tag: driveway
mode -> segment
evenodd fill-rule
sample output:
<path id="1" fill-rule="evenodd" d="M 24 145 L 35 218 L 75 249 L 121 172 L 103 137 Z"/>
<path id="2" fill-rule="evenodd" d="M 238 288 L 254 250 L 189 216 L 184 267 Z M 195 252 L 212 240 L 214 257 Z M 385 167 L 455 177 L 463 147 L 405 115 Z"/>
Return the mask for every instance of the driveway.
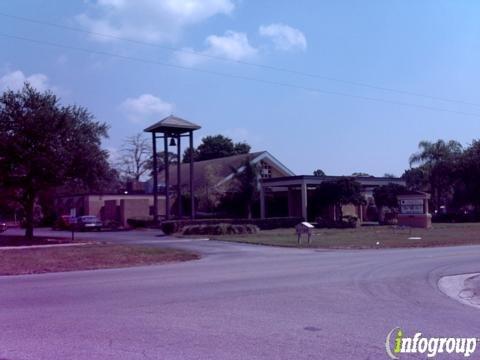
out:
<path id="1" fill-rule="evenodd" d="M 442 275 L 480 272 L 480 246 L 442 248 L 346 251 L 300 250 L 197 240 L 178 240 L 160 236 L 154 231 L 100 233 L 106 239 L 122 243 L 145 243 L 196 250 L 205 254 L 201 260 L 183 263 L 125 269 L 103 270 L 0 278 L 0 359 L 63 359 L 308 359 L 386 359 L 385 339 L 388 332 L 399 325 L 409 336 L 418 331 L 424 336 L 475 337 L 480 336 L 480 310 L 457 303 L 440 292 L 435 284 Z M 98 233 L 78 235 L 85 238 L 98 237 Z"/>

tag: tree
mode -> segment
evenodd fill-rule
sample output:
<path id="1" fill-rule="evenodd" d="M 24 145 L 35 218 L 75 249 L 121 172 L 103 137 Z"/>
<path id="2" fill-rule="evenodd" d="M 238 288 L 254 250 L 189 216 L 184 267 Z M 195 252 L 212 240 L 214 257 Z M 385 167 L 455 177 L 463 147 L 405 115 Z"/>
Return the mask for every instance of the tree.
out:
<path id="1" fill-rule="evenodd" d="M 420 167 L 408 169 L 404 172 L 401 178 L 405 181 L 408 189 L 412 190 L 423 191 L 427 191 L 428 183 L 428 175 L 426 170 L 421 166 Z"/>
<path id="2" fill-rule="evenodd" d="M 406 189 L 405 186 L 400 185 L 391 183 L 386 185 L 380 186 L 373 190 L 373 195 L 375 202 L 375 204 L 378 210 L 379 214 L 383 214 L 383 209 L 387 208 L 394 213 L 398 211 L 398 195 L 405 193 Z M 382 221 L 384 216 L 380 216 Z"/>
<path id="3" fill-rule="evenodd" d="M 322 177 L 326 176 L 325 172 L 323 171 L 324 170 L 318 169 L 314 171 L 313 174 L 313 175 L 318 177 Z"/>
<path id="4" fill-rule="evenodd" d="M 258 192 L 260 173 L 260 168 L 257 164 L 253 164 L 247 159 L 239 169 L 232 167 L 231 169 L 234 175 L 234 179 L 228 192 L 222 199 L 220 206 L 220 209 L 229 213 L 229 214 L 233 213 L 244 214 L 248 219 L 252 219 L 252 213 L 253 205 L 258 198 Z"/>
<path id="5" fill-rule="evenodd" d="M 246 143 L 238 142 L 240 143 L 233 143 L 232 139 L 229 138 L 222 135 L 216 135 L 214 136 L 207 136 L 202 139 L 202 143 L 194 150 L 194 161 L 201 161 L 225 157 L 240 154 L 245 154 L 250 152 L 251 147 Z M 190 149 L 188 148 L 184 151 L 183 158 L 184 163 L 190 162 Z"/>
<path id="6" fill-rule="evenodd" d="M 457 179 L 455 190 L 455 199 L 457 203 L 464 205 L 475 205 L 478 209 L 480 206 L 480 181 L 479 183 L 480 175 L 480 140 L 474 140 L 470 146 L 465 150 L 460 160 L 456 175 Z"/>
<path id="7" fill-rule="evenodd" d="M 252 218 L 252 207 L 254 202 L 258 197 L 258 191 L 260 172 L 259 166 L 256 164 L 252 164 L 248 158 L 240 169 L 233 169 L 235 174 L 235 178 L 238 184 L 238 194 L 245 202 L 246 211 L 248 220 Z"/>
<path id="8" fill-rule="evenodd" d="M 54 187 L 70 184 L 79 184 L 93 188 L 101 185 L 109 175 L 108 152 L 101 149 L 101 139 L 107 137 L 107 128 L 106 124 L 95 121 L 93 117 L 85 108 L 77 106 L 61 106 L 56 96 L 51 92 L 39 92 L 26 83 L 21 91 L 6 91 L 0 97 L 0 186 L 13 192 L 24 212 L 26 229 L 25 235 L 29 239 L 33 239 L 34 207 L 39 193 Z"/>
<path id="9" fill-rule="evenodd" d="M 359 172 L 355 172 L 350 176 L 355 177 L 372 177 L 372 175 L 368 174 L 369 173 Z"/>
<path id="10" fill-rule="evenodd" d="M 351 177 L 342 177 L 333 181 L 324 181 L 318 186 L 313 195 L 315 200 L 314 203 L 317 207 L 318 212 L 322 206 L 329 205 L 333 205 L 338 212 L 340 220 L 343 217 L 342 206 L 347 204 L 360 205 L 365 203 L 365 199 L 362 193 L 361 184 Z"/>
<path id="11" fill-rule="evenodd" d="M 151 147 L 148 141 L 142 133 L 138 133 L 125 139 L 120 150 L 121 154 L 118 164 L 118 168 L 121 175 L 124 179 L 128 180 L 132 179 L 138 181 L 148 172 L 152 154 Z"/>
<path id="12" fill-rule="evenodd" d="M 162 152 L 157 152 L 157 169 L 159 173 L 165 169 L 165 158 L 163 150 Z M 168 152 L 168 161 L 169 165 L 173 165 L 177 164 L 177 155 L 171 152 Z M 153 155 L 151 155 L 148 160 L 146 164 L 146 168 L 149 172 L 150 175 L 153 175 Z"/>
<path id="13" fill-rule="evenodd" d="M 419 151 L 410 157 L 410 165 L 419 164 L 422 169 L 427 175 L 429 186 L 433 196 L 433 205 L 437 211 L 441 205 L 445 205 L 451 196 L 453 191 L 452 187 L 454 180 L 454 176 L 458 162 L 463 152 L 463 147 L 459 142 L 451 140 L 447 142 L 439 140 L 433 143 L 428 141 L 421 141 L 419 144 Z"/>
<path id="14" fill-rule="evenodd" d="M 237 154 L 246 154 L 250 152 L 251 148 L 252 147 L 248 144 L 244 142 L 239 142 L 234 144 L 234 155 Z"/>

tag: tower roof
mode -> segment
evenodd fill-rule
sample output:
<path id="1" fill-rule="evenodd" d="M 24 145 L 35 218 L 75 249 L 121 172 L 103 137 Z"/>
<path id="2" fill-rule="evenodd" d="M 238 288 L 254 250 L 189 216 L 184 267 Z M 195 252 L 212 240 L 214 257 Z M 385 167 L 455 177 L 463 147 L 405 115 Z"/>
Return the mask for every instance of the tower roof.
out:
<path id="1" fill-rule="evenodd" d="M 148 132 L 157 132 L 178 133 L 182 133 L 197 130 L 202 127 L 191 122 L 176 116 L 171 115 L 148 127 L 143 131 Z"/>

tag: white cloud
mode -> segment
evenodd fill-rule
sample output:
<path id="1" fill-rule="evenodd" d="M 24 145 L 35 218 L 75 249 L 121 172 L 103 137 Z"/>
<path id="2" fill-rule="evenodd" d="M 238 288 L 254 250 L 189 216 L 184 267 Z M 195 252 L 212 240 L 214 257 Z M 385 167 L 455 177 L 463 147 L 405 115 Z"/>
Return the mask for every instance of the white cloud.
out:
<path id="1" fill-rule="evenodd" d="M 181 64 L 187 66 L 192 66 L 207 60 L 209 56 L 225 58 L 236 61 L 249 59 L 255 56 L 259 51 L 251 45 L 246 34 L 227 30 L 223 36 L 213 35 L 208 36 L 205 41 L 206 47 L 204 50 L 197 52 L 190 48 L 184 48 L 182 52 L 177 52 L 176 57 Z"/>
<path id="2" fill-rule="evenodd" d="M 26 76 L 22 71 L 18 70 L 14 70 L 6 73 L 0 79 L 0 91 L 11 90 L 17 91 L 23 88 L 25 82 L 28 82 L 33 87 L 40 91 L 44 91 L 48 89 L 54 89 L 50 86 L 48 77 L 46 75 L 39 73 Z"/>
<path id="3" fill-rule="evenodd" d="M 231 14 L 235 7 L 233 0 L 134 0 L 98 0 L 88 7 L 87 12 L 77 15 L 77 21 L 91 31 L 114 36 L 154 42 L 174 41 L 185 27 L 199 23 L 219 14 Z M 115 40 L 107 37 L 93 36 L 96 41 L 110 41 Z"/>
<path id="4" fill-rule="evenodd" d="M 284 24 L 277 23 L 275 24 L 271 24 L 267 26 L 260 26 L 259 30 L 259 34 L 264 37 L 270 38 L 273 42 L 276 48 L 277 49 L 286 51 L 298 49 L 304 51 L 307 47 L 307 41 L 305 35 L 299 30 Z"/>
<path id="5" fill-rule="evenodd" d="M 151 94 L 143 94 L 136 98 L 127 98 L 120 106 L 121 110 L 125 111 L 127 119 L 132 122 L 137 123 L 146 121 L 161 120 L 161 117 L 171 114 L 174 108 L 174 105 L 163 100 Z"/>
<path id="6" fill-rule="evenodd" d="M 208 45 L 207 52 L 212 55 L 226 57 L 233 60 L 240 60 L 252 57 L 257 54 L 257 50 L 250 45 L 246 34 L 232 31 L 227 31 L 224 36 L 211 35 L 207 37 L 206 42 Z"/>

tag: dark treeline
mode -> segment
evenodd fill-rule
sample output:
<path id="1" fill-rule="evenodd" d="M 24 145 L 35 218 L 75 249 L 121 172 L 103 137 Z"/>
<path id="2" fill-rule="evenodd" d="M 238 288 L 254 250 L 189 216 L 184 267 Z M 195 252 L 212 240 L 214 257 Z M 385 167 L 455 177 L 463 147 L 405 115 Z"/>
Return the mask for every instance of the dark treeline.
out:
<path id="1" fill-rule="evenodd" d="M 447 142 L 442 139 L 435 142 L 423 141 L 419 143 L 419 151 L 410 157 L 410 169 L 406 170 L 402 177 L 406 180 L 407 187 L 413 190 L 419 190 L 429 192 L 432 196 L 431 201 L 432 211 L 439 216 L 443 214 L 450 216 L 468 216 L 477 219 L 480 213 L 480 141 L 475 140 L 468 146 L 464 148 L 459 142 L 451 140 Z"/>

